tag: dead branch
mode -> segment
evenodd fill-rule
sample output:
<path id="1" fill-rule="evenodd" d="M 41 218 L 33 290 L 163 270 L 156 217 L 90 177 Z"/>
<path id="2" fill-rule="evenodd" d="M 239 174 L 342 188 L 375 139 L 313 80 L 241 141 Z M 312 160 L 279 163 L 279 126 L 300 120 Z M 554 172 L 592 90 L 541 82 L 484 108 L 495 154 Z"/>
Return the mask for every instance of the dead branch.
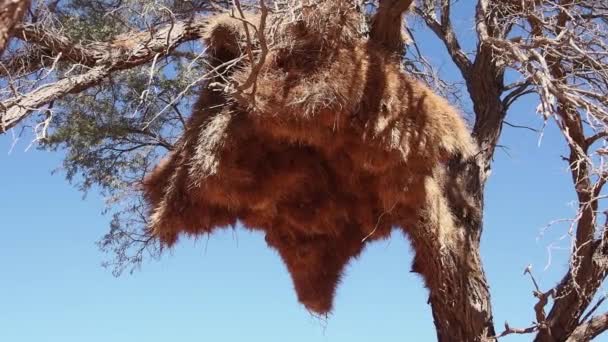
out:
<path id="1" fill-rule="evenodd" d="M 269 51 L 266 36 L 266 23 L 269 12 L 269 10 L 264 1 L 265 0 L 260 0 L 260 19 L 258 27 L 253 26 L 255 29 L 256 37 L 260 46 L 260 54 L 257 61 L 254 60 L 252 49 L 253 45 L 248 26 L 252 24 L 244 21 L 243 24 L 247 39 L 247 49 L 251 65 L 251 71 L 247 79 L 243 83 L 238 86 L 237 91 L 242 92 L 251 88 L 251 93 L 248 95 L 255 99 L 256 85 L 256 80 L 266 60 Z M 242 20 L 245 20 L 245 15 L 238 0 L 234 0 L 235 6 L 237 9 Z"/>
<path id="2" fill-rule="evenodd" d="M 496 336 L 496 338 L 500 338 L 508 335 L 515 334 L 528 334 L 536 332 L 538 328 L 537 327 L 536 325 L 531 326 L 526 328 L 514 328 L 510 326 L 506 321 L 504 329 L 506 329 L 500 334 Z"/>

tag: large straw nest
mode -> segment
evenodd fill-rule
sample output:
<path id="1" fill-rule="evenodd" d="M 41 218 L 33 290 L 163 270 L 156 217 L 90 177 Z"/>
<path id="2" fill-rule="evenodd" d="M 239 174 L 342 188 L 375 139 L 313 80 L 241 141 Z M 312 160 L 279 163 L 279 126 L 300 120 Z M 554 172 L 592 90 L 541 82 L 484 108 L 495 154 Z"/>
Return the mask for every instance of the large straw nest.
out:
<path id="1" fill-rule="evenodd" d="M 395 225 L 411 231 L 422 216 L 431 216 L 427 204 L 442 196 L 437 175 L 448 159 L 471 157 L 475 149 L 463 120 L 449 104 L 422 84 L 404 74 L 393 52 L 364 37 L 361 15 L 347 2 L 328 1 L 313 11 L 301 10 L 294 16 L 284 14 L 268 17 L 269 54 L 257 78 L 255 97 L 227 92 L 210 85 L 203 90 L 186 130 L 176 147 L 145 180 L 145 194 L 151 209 L 150 233 L 158 237 L 164 245 L 172 246 L 180 235 L 199 235 L 242 222 L 245 227 L 265 232 L 267 244 L 277 249 L 291 273 L 299 300 L 314 312 L 323 313 L 330 311 L 335 290 L 344 267 L 350 259 L 360 253 L 367 242 L 388 236 Z M 241 22 L 225 15 L 214 20 L 206 36 L 210 61 L 216 66 L 241 55 L 245 40 Z M 245 58 L 235 71 L 225 71 L 232 82 L 241 85 L 251 72 L 251 64 Z"/>

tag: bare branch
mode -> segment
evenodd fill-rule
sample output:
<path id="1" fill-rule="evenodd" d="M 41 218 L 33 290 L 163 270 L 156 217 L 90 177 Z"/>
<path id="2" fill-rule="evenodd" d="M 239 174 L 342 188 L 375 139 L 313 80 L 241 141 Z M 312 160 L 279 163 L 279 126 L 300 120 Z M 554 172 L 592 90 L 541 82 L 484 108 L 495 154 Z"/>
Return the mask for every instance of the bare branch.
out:
<path id="1" fill-rule="evenodd" d="M 260 0 L 260 8 L 261 10 L 259 27 L 256 28 L 256 37 L 259 42 L 261 51 L 257 62 L 255 61 L 251 50 L 253 45 L 250 35 L 248 27 L 251 23 L 243 22 L 248 42 L 248 52 L 251 64 L 252 65 L 250 74 L 243 84 L 239 85 L 237 90 L 241 92 L 252 88 L 251 94 L 248 94 L 253 98 L 255 98 L 256 86 L 256 79 L 264 64 L 269 50 L 265 35 L 266 29 L 266 22 L 269 12 L 264 0 Z M 238 10 L 242 20 L 245 20 L 245 16 L 238 0 L 233 0 Z"/>
<path id="2" fill-rule="evenodd" d="M 500 338 L 508 335 L 515 334 L 528 334 L 533 333 L 537 331 L 538 327 L 535 325 L 525 328 L 514 328 L 510 326 L 506 321 L 505 324 L 505 330 L 500 334 L 496 336 L 496 338 Z"/>

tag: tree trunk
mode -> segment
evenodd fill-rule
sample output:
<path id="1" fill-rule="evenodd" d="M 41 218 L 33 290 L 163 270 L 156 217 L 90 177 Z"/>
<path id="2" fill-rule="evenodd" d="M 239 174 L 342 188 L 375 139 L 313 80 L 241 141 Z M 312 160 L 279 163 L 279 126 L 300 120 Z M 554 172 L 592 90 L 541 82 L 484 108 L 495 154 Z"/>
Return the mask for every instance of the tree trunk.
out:
<path id="1" fill-rule="evenodd" d="M 430 301 L 432 307 L 434 321 L 437 331 L 438 342 L 455 341 L 494 341 L 495 331 L 494 331 L 491 305 L 488 285 L 479 258 L 478 245 L 474 247 L 472 241 L 465 240 L 461 242 L 472 248 L 468 256 L 459 255 L 451 251 L 444 252 L 439 257 L 438 269 L 429 271 L 440 274 L 441 278 L 436 289 L 431 288 Z M 454 246 L 457 251 L 464 246 Z"/>
<path id="2" fill-rule="evenodd" d="M 429 194 L 430 200 L 427 204 L 426 214 L 417 227 L 409 232 L 416 252 L 413 271 L 422 274 L 430 291 L 429 301 L 432 307 L 434 321 L 437 331 L 438 341 L 494 341 L 495 333 L 493 323 L 489 289 L 480 259 L 479 248 L 482 224 L 483 186 L 482 168 L 474 159 L 466 161 L 454 160 L 450 162 L 445 173 L 438 178 L 442 184 L 437 184 L 443 195 Z"/>
<path id="3" fill-rule="evenodd" d="M 472 64 L 457 63 L 460 67 L 474 105 L 475 119 L 473 135 L 479 145 L 479 153 L 469 160 L 451 160 L 438 183 L 439 192 L 443 194 L 427 205 L 428 211 L 440 217 L 425 217 L 417 229 L 410 233 L 416 253 L 414 264 L 414 271 L 422 274 L 430 291 L 430 301 L 439 341 L 496 341 L 494 329 L 489 289 L 480 257 L 480 241 L 482 230 L 484 185 L 491 170 L 492 159 L 502 128 L 502 123 L 506 114 L 506 108 L 502 100 L 504 72 L 503 68 L 495 64 L 491 50 L 480 45 L 475 60 Z"/>
<path id="4" fill-rule="evenodd" d="M 24 15 L 29 5 L 29 0 L 0 0 L 0 55 L 4 50 L 10 37 L 11 31 L 16 23 L 20 22 Z"/>

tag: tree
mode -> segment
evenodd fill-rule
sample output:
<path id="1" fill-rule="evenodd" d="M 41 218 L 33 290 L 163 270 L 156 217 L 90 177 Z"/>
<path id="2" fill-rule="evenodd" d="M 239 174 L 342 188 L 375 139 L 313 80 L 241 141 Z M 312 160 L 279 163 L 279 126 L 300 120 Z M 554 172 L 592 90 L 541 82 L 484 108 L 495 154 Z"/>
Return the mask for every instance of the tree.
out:
<path id="1" fill-rule="evenodd" d="M 451 21 L 452 3 L 447 0 L 420 0 L 411 13 L 413 21 L 422 21 L 442 42 L 461 75 L 475 115 L 471 134 L 480 151 L 475 159 L 449 166 L 449 178 L 459 180 L 460 187 L 448 194 L 448 201 L 470 199 L 480 215 L 454 211 L 462 239 L 448 252 L 431 245 L 427 251 L 437 266 L 423 272 L 435 272 L 434 282 L 427 282 L 439 340 L 485 341 L 515 333 L 534 333 L 537 341 L 588 341 L 608 329 L 608 314 L 597 312 L 604 299 L 593 300 L 608 271 L 603 201 L 607 172 L 604 161 L 608 94 L 608 2 L 601 0 L 494 1 L 478 0 L 475 12 L 476 47 L 470 52 L 464 50 Z M 43 149 L 67 148 L 66 168 L 68 180 L 74 180 L 84 190 L 97 185 L 113 202 L 110 232 L 100 242 L 101 248 L 115 253 L 113 264 L 117 273 L 141 261 L 145 255 L 158 256 L 162 251 L 159 241 L 145 231 L 147 212 L 137 186 L 163 153 L 170 150 L 186 124 L 186 114 L 198 85 L 211 78 L 213 69 L 201 54 L 198 42 L 214 14 L 230 9 L 239 14 L 240 1 L 129 1 L 126 5 L 119 2 L 67 0 L 33 4 L 25 23 L 14 27 L 12 35 L 21 41 L 6 51 L 0 72 L 3 81 L 0 132 L 33 124 L 34 137 Z M 570 154 L 566 157 L 578 203 L 578 211 L 571 223 L 572 245 L 569 268 L 561 281 L 551 289 L 536 288 L 536 323 L 521 330 L 507 326 L 501 334 L 494 330 L 489 292 L 479 254 L 482 221 L 484 186 L 491 170 L 493 157 L 510 107 L 523 96 L 534 93 L 539 101 L 538 112 L 545 120 L 554 122 L 562 133 Z M 371 17 L 370 39 L 380 39 L 374 30 L 382 25 L 399 30 L 402 18 L 382 14 L 407 8 L 411 1 L 387 0 L 360 2 L 360 9 Z M 447 96 L 454 94 L 450 85 L 438 78 L 418 48 L 415 31 L 402 61 L 405 68 Z M 450 283 L 452 291 L 442 291 L 442 284 Z"/>

